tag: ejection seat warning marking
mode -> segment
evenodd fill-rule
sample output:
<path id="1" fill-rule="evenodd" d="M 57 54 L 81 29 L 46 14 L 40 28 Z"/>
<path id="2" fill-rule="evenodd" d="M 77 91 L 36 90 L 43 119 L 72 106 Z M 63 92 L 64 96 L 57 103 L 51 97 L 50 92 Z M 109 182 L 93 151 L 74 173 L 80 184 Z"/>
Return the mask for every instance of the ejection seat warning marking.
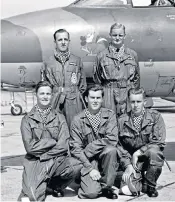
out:
<path id="1" fill-rule="evenodd" d="M 175 20 L 175 15 L 169 14 L 171 15 L 167 15 L 167 19 L 168 18 L 171 20 Z"/>

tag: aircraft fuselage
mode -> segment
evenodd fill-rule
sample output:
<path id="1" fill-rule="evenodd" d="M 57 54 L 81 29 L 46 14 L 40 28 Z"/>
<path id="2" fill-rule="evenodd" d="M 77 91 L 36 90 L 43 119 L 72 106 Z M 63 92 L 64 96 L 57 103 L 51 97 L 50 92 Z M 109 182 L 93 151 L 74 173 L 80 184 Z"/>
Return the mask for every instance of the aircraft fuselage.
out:
<path id="1" fill-rule="evenodd" d="M 2 20 L 2 62 L 1 66 L 2 76 L 2 80 L 14 85 L 18 84 L 19 86 L 24 85 L 36 84 L 40 78 L 40 72 L 43 67 L 43 63 L 47 62 L 53 54 L 54 45 L 53 40 L 53 34 L 57 29 L 64 28 L 70 32 L 71 40 L 71 51 L 75 54 L 81 57 L 84 64 L 84 68 L 87 76 L 92 78 L 93 64 L 97 53 L 107 47 L 110 40 L 109 35 L 110 26 L 115 22 L 119 22 L 125 25 L 126 29 L 126 45 L 134 50 L 138 53 L 141 76 L 141 85 L 145 88 L 147 96 L 157 96 L 166 97 L 175 95 L 175 7 L 148 7 L 134 8 L 130 5 L 125 6 L 111 7 L 88 7 L 86 8 L 70 6 L 63 8 L 58 8 L 21 15 Z M 6 73 L 8 68 L 8 72 L 13 72 L 11 75 Z M 25 69 L 25 80 L 23 75 Z"/>

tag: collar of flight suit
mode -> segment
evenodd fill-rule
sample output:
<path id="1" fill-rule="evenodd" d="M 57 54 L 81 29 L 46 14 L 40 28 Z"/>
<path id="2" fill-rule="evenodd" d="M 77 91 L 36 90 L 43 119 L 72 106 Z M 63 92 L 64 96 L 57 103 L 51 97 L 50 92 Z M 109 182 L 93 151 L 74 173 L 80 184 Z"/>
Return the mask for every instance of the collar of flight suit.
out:
<path id="1" fill-rule="evenodd" d="M 34 120 L 39 122 L 43 122 L 41 116 L 40 118 L 39 112 L 36 110 L 35 105 L 30 112 L 28 114 L 29 118 L 33 119 Z M 58 114 L 52 109 L 48 115 L 46 124 L 50 122 L 56 118 L 56 114 Z"/>
<path id="2" fill-rule="evenodd" d="M 78 65 L 76 64 L 77 58 L 74 54 L 70 53 L 69 59 L 67 60 L 63 66 L 64 67 L 70 65 Z M 56 58 L 55 57 L 55 61 L 56 63 L 60 63 L 61 64 Z M 54 64 L 54 66 L 55 66 L 55 65 Z"/>
<path id="3" fill-rule="evenodd" d="M 125 45 L 124 48 L 124 54 L 120 62 L 122 62 L 128 59 L 134 59 L 134 58 L 129 50 L 129 47 L 128 49 Z M 108 52 L 107 54 L 106 52 L 106 56 L 112 59 L 116 59 L 117 61 L 117 59 L 114 55 L 112 51 L 111 51 L 109 47 L 107 48 Z"/>
<path id="4" fill-rule="evenodd" d="M 150 109 L 146 109 L 145 107 L 145 114 L 144 114 L 142 123 L 141 130 L 148 125 L 152 124 L 152 119 L 153 119 L 151 114 L 149 110 Z M 131 116 L 131 114 L 129 113 L 127 114 L 126 114 L 122 117 L 123 121 L 123 126 L 125 123 L 128 127 L 137 132 L 137 131 L 134 126 L 133 123 Z"/>
<path id="5" fill-rule="evenodd" d="M 101 108 L 101 121 L 99 127 L 100 129 L 102 125 L 103 126 L 106 122 L 108 120 L 109 116 L 108 110 L 104 108 Z M 81 117 L 81 118 L 85 124 L 91 127 L 91 124 L 90 124 L 88 119 L 85 114 L 85 111 L 83 111 L 83 113 Z"/>

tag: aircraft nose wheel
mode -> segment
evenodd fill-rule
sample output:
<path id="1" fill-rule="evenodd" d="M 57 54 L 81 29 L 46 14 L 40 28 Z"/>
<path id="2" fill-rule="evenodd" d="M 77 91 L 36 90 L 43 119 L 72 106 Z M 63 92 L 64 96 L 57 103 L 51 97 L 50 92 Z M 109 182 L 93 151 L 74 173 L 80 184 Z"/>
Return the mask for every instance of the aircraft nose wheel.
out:
<path id="1" fill-rule="evenodd" d="M 15 116 L 23 114 L 22 113 L 22 107 L 18 104 L 14 104 L 14 108 L 12 105 L 11 110 L 11 114 Z"/>

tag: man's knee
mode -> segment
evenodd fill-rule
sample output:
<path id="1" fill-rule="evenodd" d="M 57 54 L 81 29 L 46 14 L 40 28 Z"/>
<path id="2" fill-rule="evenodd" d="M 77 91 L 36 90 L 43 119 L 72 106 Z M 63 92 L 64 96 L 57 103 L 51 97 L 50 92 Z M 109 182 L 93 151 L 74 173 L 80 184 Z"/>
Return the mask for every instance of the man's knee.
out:
<path id="1" fill-rule="evenodd" d="M 103 151 L 102 153 L 106 155 L 111 154 L 117 154 L 117 148 L 113 146 L 106 146 Z"/>
<path id="2" fill-rule="evenodd" d="M 72 166 L 73 172 L 73 177 L 76 177 L 78 175 L 79 177 L 82 167 L 83 167 L 82 163 L 78 160 L 72 157 L 71 156 L 70 161 Z"/>
<path id="3" fill-rule="evenodd" d="M 64 176 L 62 176 L 60 177 L 67 178 L 76 178 L 78 174 L 79 176 L 80 174 L 80 172 L 83 166 L 81 162 L 78 160 L 72 157 L 71 157 L 67 159 L 67 168 L 65 172 L 64 171 Z"/>
<path id="4" fill-rule="evenodd" d="M 81 180 L 80 187 L 78 191 L 78 197 L 82 199 L 88 198 L 90 199 L 97 198 L 101 192 L 101 186 L 99 182 L 94 180 L 93 181 L 89 174 L 85 174 L 87 175 L 81 175 Z"/>
<path id="5" fill-rule="evenodd" d="M 152 159 L 153 158 L 157 157 L 158 155 L 162 155 L 164 154 L 160 151 L 159 147 L 151 147 L 146 151 L 146 155 L 150 158 Z"/>
<path id="6" fill-rule="evenodd" d="M 84 189 L 80 188 L 78 192 L 78 197 L 82 199 L 85 198 L 83 199 L 87 198 L 92 199 L 98 198 L 101 192 L 101 186 L 99 185 L 97 186 L 90 186 L 85 188 L 87 189 L 82 188 Z"/>
<path id="7" fill-rule="evenodd" d="M 44 201 L 46 197 L 46 187 L 44 186 L 45 187 L 40 186 L 42 187 L 38 187 L 38 189 L 33 189 L 31 186 L 31 189 L 27 196 L 28 197 L 30 201 Z"/>
<path id="8" fill-rule="evenodd" d="M 158 148 L 160 147 L 151 147 L 147 150 L 146 155 L 150 161 L 151 166 L 152 165 L 159 166 L 163 166 L 164 159 L 162 151 Z"/>

